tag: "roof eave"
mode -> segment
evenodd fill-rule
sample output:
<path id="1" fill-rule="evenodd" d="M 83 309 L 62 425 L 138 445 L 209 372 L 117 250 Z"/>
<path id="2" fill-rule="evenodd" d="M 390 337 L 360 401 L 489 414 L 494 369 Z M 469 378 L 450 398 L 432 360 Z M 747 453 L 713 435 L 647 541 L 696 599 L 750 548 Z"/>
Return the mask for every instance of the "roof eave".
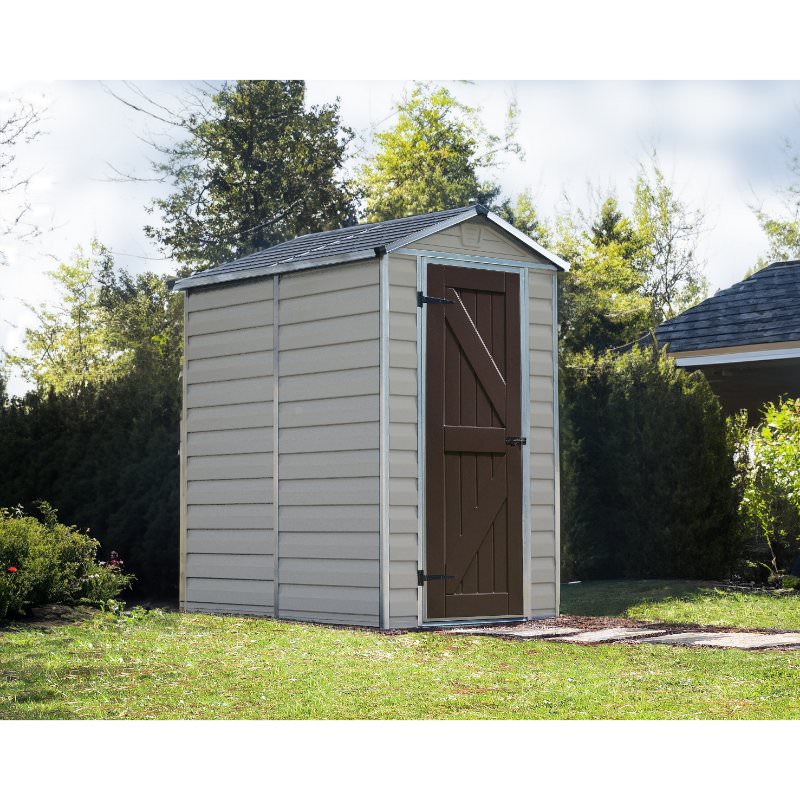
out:
<path id="1" fill-rule="evenodd" d="M 256 268 L 248 267 L 211 274 L 201 272 L 177 281 L 173 287 L 175 291 L 183 291 L 200 287 L 241 280 L 247 280 L 260 277 L 267 277 L 279 274 L 377 258 L 375 247 L 348 253 L 298 261 L 290 261 Z"/>

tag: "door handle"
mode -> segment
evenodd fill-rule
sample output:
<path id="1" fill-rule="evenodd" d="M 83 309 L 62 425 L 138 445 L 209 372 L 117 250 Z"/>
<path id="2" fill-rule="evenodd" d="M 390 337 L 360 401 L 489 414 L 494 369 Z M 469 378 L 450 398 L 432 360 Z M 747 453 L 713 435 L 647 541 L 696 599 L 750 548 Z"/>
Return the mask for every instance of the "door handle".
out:
<path id="1" fill-rule="evenodd" d="M 506 445 L 513 446 L 523 446 L 527 444 L 527 440 L 526 437 L 506 437 L 505 440 Z"/>

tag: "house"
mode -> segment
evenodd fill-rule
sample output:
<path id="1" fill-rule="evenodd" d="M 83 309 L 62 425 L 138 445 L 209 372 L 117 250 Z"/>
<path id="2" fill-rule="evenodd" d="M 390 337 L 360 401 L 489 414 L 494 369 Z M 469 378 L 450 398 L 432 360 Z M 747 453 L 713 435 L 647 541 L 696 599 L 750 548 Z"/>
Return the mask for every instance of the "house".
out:
<path id="1" fill-rule="evenodd" d="M 774 263 L 662 324 L 655 332 L 659 345 L 668 345 L 668 352 L 680 367 L 702 370 L 728 414 L 742 408 L 749 410 L 751 421 L 755 421 L 757 411 L 766 401 L 775 401 L 781 396 L 800 397 L 800 260 Z"/>
<path id="2" fill-rule="evenodd" d="M 185 347 L 181 474 L 180 604 L 183 610 L 255 614 L 307 621 L 399 628 L 446 621 L 553 617 L 559 604 L 559 521 L 556 304 L 557 278 L 566 264 L 484 207 L 479 205 L 307 235 L 182 279 L 175 287 L 185 292 Z"/>

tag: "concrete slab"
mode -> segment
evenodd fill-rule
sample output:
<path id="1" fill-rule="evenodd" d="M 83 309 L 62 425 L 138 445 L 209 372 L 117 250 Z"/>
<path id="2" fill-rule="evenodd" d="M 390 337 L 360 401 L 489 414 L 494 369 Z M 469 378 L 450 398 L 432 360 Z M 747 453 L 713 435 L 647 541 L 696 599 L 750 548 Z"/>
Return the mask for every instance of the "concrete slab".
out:
<path id="1" fill-rule="evenodd" d="M 572 627 L 543 626 L 534 628 L 503 629 L 481 628 L 472 628 L 468 627 L 451 629 L 450 632 L 465 635 L 482 635 L 498 637 L 511 637 L 524 639 L 554 637 L 564 634 L 572 634 L 580 632 L 581 629 Z"/>
<path id="2" fill-rule="evenodd" d="M 794 633 L 781 633 L 717 632 L 701 632 L 697 631 L 672 634 L 639 640 L 637 643 L 654 643 L 676 645 L 699 645 L 713 647 L 743 649 L 747 650 L 760 648 L 800 646 L 800 632 Z"/>
<path id="3" fill-rule="evenodd" d="M 565 642 L 587 644 L 605 642 L 610 642 L 640 638 L 646 633 L 659 634 L 663 634 L 665 630 L 659 630 L 647 631 L 640 628 L 628 628 L 617 627 L 587 631 L 574 636 L 565 636 L 559 640 Z"/>
<path id="4" fill-rule="evenodd" d="M 532 638 L 562 637 L 563 635 L 576 633 L 580 631 L 580 628 L 550 626 L 550 627 L 520 629 L 512 631 L 508 631 L 503 635 L 507 635 L 525 639 Z"/>

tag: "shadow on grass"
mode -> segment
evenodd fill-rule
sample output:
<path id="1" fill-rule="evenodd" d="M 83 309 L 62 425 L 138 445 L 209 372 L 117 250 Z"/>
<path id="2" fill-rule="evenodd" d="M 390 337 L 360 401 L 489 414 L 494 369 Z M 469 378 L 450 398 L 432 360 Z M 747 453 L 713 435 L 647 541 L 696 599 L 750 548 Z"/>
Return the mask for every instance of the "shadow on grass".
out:
<path id="1" fill-rule="evenodd" d="M 709 582 L 666 580 L 611 580 L 583 582 L 578 584 L 566 584 L 561 587 L 561 613 L 580 616 L 596 616 L 625 617 L 631 607 L 649 603 L 657 603 L 669 600 L 691 602 L 699 599 L 708 593 L 716 584 Z"/>

